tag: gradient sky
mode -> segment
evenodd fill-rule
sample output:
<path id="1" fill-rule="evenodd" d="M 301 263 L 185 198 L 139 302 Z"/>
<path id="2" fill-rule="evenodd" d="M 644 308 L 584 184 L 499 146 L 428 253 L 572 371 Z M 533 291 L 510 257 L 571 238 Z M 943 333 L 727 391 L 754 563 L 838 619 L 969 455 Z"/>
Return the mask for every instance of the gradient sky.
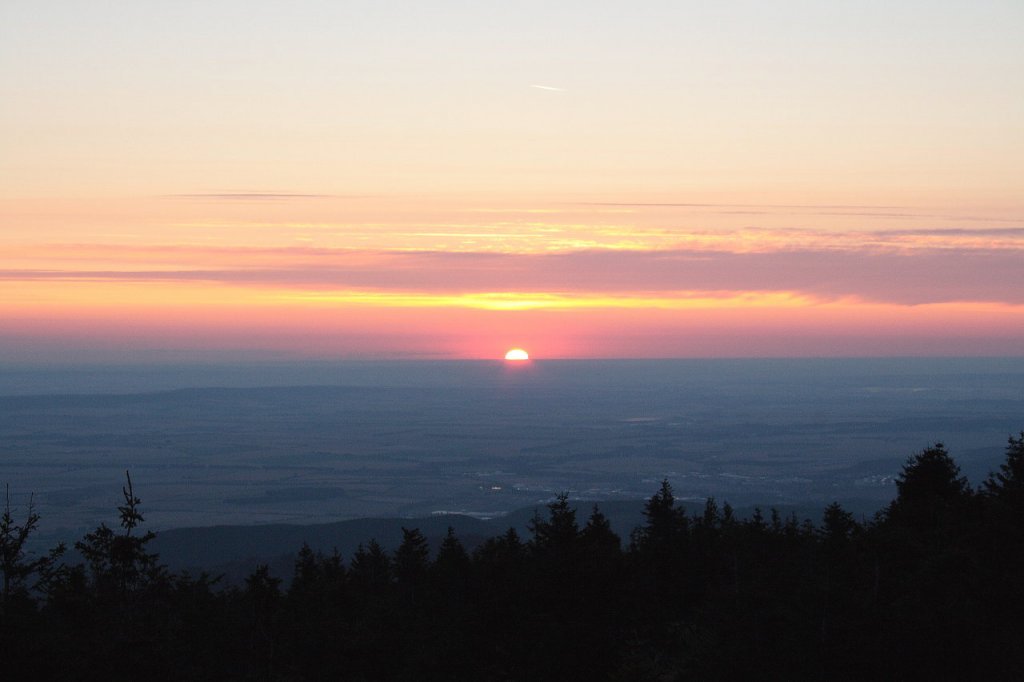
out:
<path id="1" fill-rule="evenodd" d="M 940 2 L 474 2 L 5 1 L 0 17 L 0 362 L 296 358 L 498 358 L 515 345 L 538 357 L 1024 355 L 1024 2 Z"/>

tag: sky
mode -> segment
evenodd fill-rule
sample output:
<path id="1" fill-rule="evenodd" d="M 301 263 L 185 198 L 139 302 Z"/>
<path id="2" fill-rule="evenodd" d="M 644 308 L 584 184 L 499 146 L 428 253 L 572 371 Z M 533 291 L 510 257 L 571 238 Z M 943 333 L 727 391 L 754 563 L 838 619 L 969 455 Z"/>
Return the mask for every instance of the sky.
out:
<path id="1" fill-rule="evenodd" d="M 0 11 L 0 363 L 339 358 L 499 358 L 516 345 L 538 358 L 857 356 L 1021 356 L 1024 352 L 1024 4 L 1018 0 L 962 2 L 461 2 L 73 1 L 6 0 Z"/>

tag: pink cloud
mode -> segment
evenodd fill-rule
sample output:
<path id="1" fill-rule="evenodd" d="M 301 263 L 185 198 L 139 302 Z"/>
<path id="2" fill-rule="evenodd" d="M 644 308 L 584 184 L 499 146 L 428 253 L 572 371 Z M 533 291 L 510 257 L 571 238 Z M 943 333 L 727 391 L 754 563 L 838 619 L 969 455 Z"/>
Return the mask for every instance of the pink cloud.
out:
<path id="1" fill-rule="evenodd" d="M 908 305 L 962 301 L 977 301 L 1024 304 L 1024 249 L 942 248 L 809 248 L 748 252 L 688 249 L 639 251 L 596 250 L 549 254 L 418 252 L 374 252 L 322 249 L 272 249 L 183 251 L 179 261 L 149 268 L 145 254 L 126 254 L 123 260 L 110 251 L 104 260 L 120 260 L 119 267 L 91 267 L 33 268 L 0 269 L 0 280 L 216 282 L 229 285 L 279 287 L 318 291 L 357 289 L 412 292 L 459 293 L 502 291 L 581 293 L 620 293 L 777 291 L 794 292 L 825 300 L 848 298 Z M 194 262 L 192 267 L 174 266 Z"/>

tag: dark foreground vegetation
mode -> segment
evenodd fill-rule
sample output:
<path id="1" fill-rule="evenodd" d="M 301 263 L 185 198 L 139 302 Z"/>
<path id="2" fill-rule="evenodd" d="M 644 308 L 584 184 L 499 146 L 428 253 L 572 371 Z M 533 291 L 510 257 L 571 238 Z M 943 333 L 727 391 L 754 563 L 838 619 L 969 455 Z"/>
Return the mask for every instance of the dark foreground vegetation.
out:
<path id="1" fill-rule="evenodd" d="M 0 605 L 0 673 L 6 679 L 37 679 L 500 680 L 855 679 L 1024 679 L 1024 436 L 1010 439 L 1005 462 L 976 491 L 940 444 L 909 458 L 897 480 L 897 498 L 870 521 L 860 521 L 833 503 L 817 525 L 773 513 L 738 520 L 728 505 L 709 500 L 701 514 L 688 516 L 675 503 L 667 481 L 645 506 L 645 522 L 623 543 L 597 508 L 581 520 L 564 494 L 534 519 L 528 539 L 511 530 L 468 552 L 451 532 L 433 553 L 418 530 L 406 530 L 402 545 L 391 554 L 371 540 L 350 558 L 299 550 L 290 586 L 257 566 L 241 588 L 221 588 L 213 577 L 170 574 L 146 547 L 154 535 L 140 532 L 141 513 L 129 478 L 118 530 L 102 525 L 74 545 L 84 562 L 76 566 L 62 560 L 63 546 L 40 558 L 29 558 L 23 549 L 39 518 L 30 510 L 21 524 L 6 509 L 0 530 L 3 589 Z"/>

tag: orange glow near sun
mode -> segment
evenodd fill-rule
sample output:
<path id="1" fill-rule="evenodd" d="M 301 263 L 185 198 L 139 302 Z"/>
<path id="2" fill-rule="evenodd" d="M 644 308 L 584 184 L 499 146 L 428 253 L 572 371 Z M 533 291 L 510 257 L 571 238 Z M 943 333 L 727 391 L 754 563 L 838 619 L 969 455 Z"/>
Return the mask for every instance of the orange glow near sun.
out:
<path id="1" fill-rule="evenodd" d="M 529 360 L 529 355 L 525 350 L 518 348 L 512 348 L 504 356 L 505 361 L 525 361 Z"/>

